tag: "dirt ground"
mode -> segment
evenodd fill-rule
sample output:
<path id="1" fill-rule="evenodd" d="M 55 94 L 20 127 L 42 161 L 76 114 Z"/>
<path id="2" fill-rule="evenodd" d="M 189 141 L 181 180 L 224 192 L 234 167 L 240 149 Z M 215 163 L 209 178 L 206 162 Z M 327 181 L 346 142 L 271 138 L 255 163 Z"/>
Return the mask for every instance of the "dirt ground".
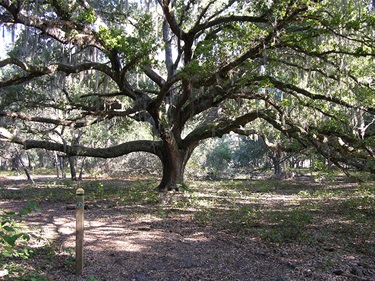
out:
<path id="1" fill-rule="evenodd" d="M 109 209 L 98 209 L 86 210 L 85 217 L 84 273 L 82 278 L 77 278 L 73 275 L 74 267 L 61 264 L 61 268 L 53 268 L 47 277 L 51 280 L 86 280 L 91 276 L 99 280 L 275 280 L 291 280 L 295 278 L 303 280 L 305 275 L 314 276 L 313 272 L 298 272 L 298 265 L 303 259 L 303 249 L 294 252 L 295 257 L 291 259 L 291 253 L 278 249 L 268 248 L 250 237 L 236 237 L 216 230 L 210 227 L 198 226 L 192 223 L 183 216 L 160 219 L 146 214 L 142 216 L 133 216 L 124 208 L 117 207 Z M 75 211 L 65 211 L 65 204 L 41 204 L 41 212 L 26 219 L 28 225 L 42 227 L 47 238 L 53 238 L 61 249 L 75 249 Z M 21 202 L 1 203 L 1 207 L 15 208 L 13 204 L 21 205 Z"/>
<path id="2" fill-rule="evenodd" d="M 54 242 L 48 253 L 39 250 L 38 256 L 26 261 L 21 261 L 25 267 L 36 268 L 44 272 L 47 280 L 112 280 L 135 280 L 139 281 L 164 280 L 255 280 L 279 281 L 296 280 L 375 280 L 375 247 L 363 254 L 346 249 L 340 243 L 328 245 L 322 241 L 313 244 L 289 243 L 278 245 L 274 243 L 267 243 L 257 236 L 246 233 L 233 233 L 210 223 L 198 223 L 191 218 L 195 210 L 187 208 L 179 212 L 166 212 L 161 215 L 148 210 L 148 204 L 124 205 L 111 205 L 108 201 L 98 202 L 85 211 L 84 266 L 83 276 L 79 277 L 75 276 L 75 251 L 75 211 L 66 209 L 67 202 L 40 201 L 40 211 L 26 217 L 26 224 L 36 231 L 43 230 L 43 236 Z M 0 209 L 15 210 L 25 207 L 26 201 L 19 200 L 0 200 Z M 335 241 L 332 237 L 326 238 L 331 241 Z"/>

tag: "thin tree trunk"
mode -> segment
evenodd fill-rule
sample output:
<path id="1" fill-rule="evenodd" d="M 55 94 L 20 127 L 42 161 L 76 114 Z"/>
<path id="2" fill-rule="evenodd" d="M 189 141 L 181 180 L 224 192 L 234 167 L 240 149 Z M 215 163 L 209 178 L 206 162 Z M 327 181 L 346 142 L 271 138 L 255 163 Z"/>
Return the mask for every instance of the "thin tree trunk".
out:
<path id="1" fill-rule="evenodd" d="M 53 161 L 54 159 L 54 165 L 56 169 L 57 178 L 59 179 L 60 178 L 59 167 L 59 162 L 58 155 L 56 151 L 54 151 L 54 156 Z"/>
<path id="2" fill-rule="evenodd" d="M 271 158 L 274 169 L 274 174 L 276 175 L 281 174 L 282 170 L 281 163 L 281 155 L 279 153 L 275 152 L 270 152 L 269 157 Z"/>
<path id="3" fill-rule="evenodd" d="M 80 171 L 79 175 L 78 180 L 81 181 L 83 177 L 84 167 L 86 158 L 85 157 L 82 161 L 80 169 Z"/>
<path id="4" fill-rule="evenodd" d="M 34 182 L 28 170 L 21 157 L 20 156 L 19 160 L 23 168 L 28 180 L 34 183 Z"/>
<path id="5" fill-rule="evenodd" d="M 1 171 L 5 171 L 7 168 L 7 164 L 6 160 L 1 160 Z"/>
<path id="6" fill-rule="evenodd" d="M 26 153 L 28 161 L 28 168 L 31 169 L 32 167 L 32 158 L 30 154 L 28 153 Z"/>
<path id="7" fill-rule="evenodd" d="M 38 150 L 37 153 L 39 160 L 38 166 L 41 168 L 42 168 L 46 167 L 44 165 L 44 151 Z"/>
<path id="8" fill-rule="evenodd" d="M 24 162 L 20 154 L 18 153 L 17 152 L 17 157 L 19 162 L 23 168 L 24 171 L 27 177 L 28 181 L 33 182 L 34 184 L 34 182 L 27 168 L 27 167 Z"/>
<path id="9" fill-rule="evenodd" d="M 75 166 L 75 157 L 69 157 L 69 162 L 71 174 L 71 178 L 73 181 L 77 181 L 76 171 Z"/>
<path id="10" fill-rule="evenodd" d="M 66 178 L 65 169 L 64 160 L 63 156 L 59 155 L 58 156 L 58 161 L 61 172 L 62 178 Z"/>

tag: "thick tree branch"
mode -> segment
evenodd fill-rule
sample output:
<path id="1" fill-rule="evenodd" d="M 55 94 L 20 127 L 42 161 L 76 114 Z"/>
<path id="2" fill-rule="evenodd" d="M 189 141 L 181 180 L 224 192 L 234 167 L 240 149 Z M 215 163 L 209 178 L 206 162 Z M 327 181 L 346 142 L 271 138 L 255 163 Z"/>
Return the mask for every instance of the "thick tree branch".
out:
<path id="1" fill-rule="evenodd" d="M 39 148 L 43 148 L 49 150 L 59 151 L 64 153 L 70 156 L 81 156 L 103 158 L 113 158 L 125 155 L 134 152 L 138 152 L 142 151 L 154 154 L 160 157 L 161 142 L 153 141 L 134 141 L 122 144 L 107 148 L 92 148 L 81 146 L 74 146 L 66 145 L 58 143 L 54 143 L 45 141 L 31 140 L 26 140 L 21 143 L 25 149 Z"/>
<path id="2" fill-rule="evenodd" d="M 264 118 L 267 114 L 266 109 L 261 111 L 253 111 L 243 115 L 233 120 L 226 120 L 208 124 L 209 125 L 201 126 L 194 130 L 183 139 L 183 143 L 186 148 L 190 144 L 202 140 L 214 137 L 220 137 L 233 131 L 259 118 Z"/>
<path id="3" fill-rule="evenodd" d="M 172 31 L 177 37 L 177 38 L 182 39 L 186 35 L 184 32 L 178 24 L 176 19 L 172 8 L 170 5 L 170 1 L 164 0 L 158 0 L 159 3 L 162 8 L 166 19 Z"/>
<path id="4" fill-rule="evenodd" d="M 38 123 L 51 124 L 59 126 L 66 126 L 74 128 L 80 128 L 84 127 L 89 126 L 99 121 L 101 121 L 97 119 L 89 121 L 90 120 L 82 120 L 78 119 L 72 120 L 61 120 L 49 118 L 33 116 L 30 116 L 22 113 L 12 112 L 6 112 L 2 111 L 1 113 L 0 111 L 0 116 L 5 117 L 13 118 L 25 121 L 36 122 Z"/>
<path id="5" fill-rule="evenodd" d="M 146 67 L 143 67 L 143 70 L 146 75 L 161 88 L 162 87 L 163 87 L 166 82 L 163 78 L 152 69 L 148 66 L 144 66 Z"/>
<path id="6" fill-rule="evenodd" d="M 16 136 L 12 134 L 4 128 L 0 128 L 0 141 L 7 141 L 19 144 L 23 146 L 25 150 L 36 148 L 62 152 L 69 156 L 81 156 L 103 158 L 113 158 L 125 155 L 133 152 L 137 152 L 141 151 L 151 153 L 161 157 L 162 142 L 158 141 L 133 141 L 110 147 L 106 148 L 93 148 L 81 146 L 75 146 L 47 141 L 35 140 L 26 140 L 20 137 Z"/>
<path id="7" fill-rule="evenodd" d="M 115 81 L 117 81 L 117 78 L 113 71 L 105 64 L 92 62 L 83 63 L 75 65 L 71 65 L 58 63 L 52 64 L 48 66 L 37 66 L 29 64 L 17 59 L 13 58 L 7 58 L 7 59 L 0 61 L 0 68 L 9 65 L 15 65 L 21 68 L 25 73 L 20 73 L 6 80 L 0 81 L 0 88 L 4 88 L 12 85 L 16 85 L 30 81 L 35 78 L 44 76 L 52 74 L 59 71 L 69 74 L 78 73 L 84 71 L 96 69 L 106 74 L 111 77 Z"/>

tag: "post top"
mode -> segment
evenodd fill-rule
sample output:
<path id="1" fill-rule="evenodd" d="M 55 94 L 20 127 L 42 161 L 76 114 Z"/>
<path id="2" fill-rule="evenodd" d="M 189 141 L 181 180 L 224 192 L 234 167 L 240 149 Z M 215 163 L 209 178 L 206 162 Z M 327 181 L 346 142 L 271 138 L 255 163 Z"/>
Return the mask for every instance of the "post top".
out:
<path id="1" fill-rule="evenodd" d="M 76 195 L 83 195 L 84 193 L 84 189 L 82 188 L 78 188 L 76 191 Z"/>

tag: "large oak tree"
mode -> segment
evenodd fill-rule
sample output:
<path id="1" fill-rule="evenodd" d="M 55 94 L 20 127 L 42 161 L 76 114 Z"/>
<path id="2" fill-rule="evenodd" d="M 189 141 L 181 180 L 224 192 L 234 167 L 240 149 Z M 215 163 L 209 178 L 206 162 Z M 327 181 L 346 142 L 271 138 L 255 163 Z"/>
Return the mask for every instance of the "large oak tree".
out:
<path id="1" fill-rule="evenodd" d="M 280 131 L 288 141 L 289 149 L 313 148 L 339 167 L 346 165 L 374 172 L 374 102 L 375 98 L 373 76 L 375 49 L 374 36 L 375 19 L 369 2 L 348 0 L 342 1 L 278 0 L 273 1 L 195 0 L 120 1 L 72 0 L 0 0 L 0 24 L 5 28 L 15 27 L 19 38 L 0 64 L 1 69 L 0 86 L 2 101 L 0 114 L 3 118 L 1 133 L 2 140 L 20 144 L 26 149 L 39 148 L 58 151 L 70 157 L 81 156 L 112 158 L 138 151 L 148 152 L 157 155 L 163 164 L 163 174 L 158 190 L 170 190 L 183 183 L 184 169 L 193 151 L 202 140 L 233 132 L 241 134 L 258 134 L 266 139 L 265 132 L 270 132 L 270 128 Z M 146 124 L 154 135 L 154 139 L 141 139 L 119 143 L 103 142 L 84 145 L 76 141 L 68 142 L 45 136 L 53 130 L 83 131 L 112 120 L 112 126 L 121 125 L 124 120 Z M 23 125 L 15 131 L 15 124 Z M 92 138 L 103 138 L 100 133 Z"/>

